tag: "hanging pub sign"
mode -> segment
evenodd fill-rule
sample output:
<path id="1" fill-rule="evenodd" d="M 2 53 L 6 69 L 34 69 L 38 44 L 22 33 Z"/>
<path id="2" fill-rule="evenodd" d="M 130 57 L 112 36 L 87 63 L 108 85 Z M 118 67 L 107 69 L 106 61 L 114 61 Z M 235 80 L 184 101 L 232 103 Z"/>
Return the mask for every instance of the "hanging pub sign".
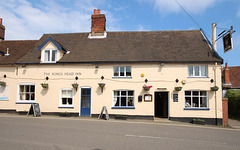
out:
<path id="1" fill-rule="evenodd" d="M 223 41 L 224 53 L 226 53 L 228 51 L 233 49 L 232 37 L 231 32 L 227 34 L 223 37 Z"/>

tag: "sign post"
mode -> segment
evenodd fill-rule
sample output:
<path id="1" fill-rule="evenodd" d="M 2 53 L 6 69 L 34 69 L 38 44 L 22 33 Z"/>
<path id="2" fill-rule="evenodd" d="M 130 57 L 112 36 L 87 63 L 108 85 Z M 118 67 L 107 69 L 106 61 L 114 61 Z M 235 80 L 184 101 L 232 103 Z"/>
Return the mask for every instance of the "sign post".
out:
<path id="1" fill-rule="evenodd" d="M 34 103 L 32 104 L 31 104 L 30 108 L 27 114 L 27 115 L 32 114 L 33 114 L 33 116 L 37 117 L 41 116 L 41 111 L 40 110 L 39 103 Z"/>
<path id="2" fill-rule="evenodd" d="M 109 116 L 106 106 L 103 106 L 101 113 L 99 115 L 98 119 L 101 119 L 103 115 L 103 114 L 105 110 L 105 116 L 106 120 L 109 120 Z"/>

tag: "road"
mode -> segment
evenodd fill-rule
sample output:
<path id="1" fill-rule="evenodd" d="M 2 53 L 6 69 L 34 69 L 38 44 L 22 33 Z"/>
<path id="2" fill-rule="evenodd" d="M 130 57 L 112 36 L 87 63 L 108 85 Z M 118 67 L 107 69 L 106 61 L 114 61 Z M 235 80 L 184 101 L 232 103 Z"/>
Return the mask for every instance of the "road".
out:
<path id="1" fill-rule="evenodd" d="M 0 149 L 3 150 L 161 150 L 186 150 L 190 149 L 199 150 L 197 149 L 206 150 L 210 149 L 213 150 L 235 150 L 240 149 L 240 130 L 208 126 L 204 126 L 187 124 L 159 123 L 148 121 L 139 122 L 133 121 L 117 121 L 113 119 L 107 121 L 105 120 L 74 118 L 46 117 L 28 117 L 24 116 L 0 114 Z"/>

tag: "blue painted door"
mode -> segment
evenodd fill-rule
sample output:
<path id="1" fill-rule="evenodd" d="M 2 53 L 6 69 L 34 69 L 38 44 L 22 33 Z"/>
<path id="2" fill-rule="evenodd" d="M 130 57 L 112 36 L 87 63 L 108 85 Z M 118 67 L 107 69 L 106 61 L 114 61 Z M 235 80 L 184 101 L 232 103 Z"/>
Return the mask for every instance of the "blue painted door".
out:
<path id="1" fill-rule="evenodd" d="M 86 116 L 90 117 L 91 113 L 91 89 L 89 88 L 81 88 L 81 116 Z"/>

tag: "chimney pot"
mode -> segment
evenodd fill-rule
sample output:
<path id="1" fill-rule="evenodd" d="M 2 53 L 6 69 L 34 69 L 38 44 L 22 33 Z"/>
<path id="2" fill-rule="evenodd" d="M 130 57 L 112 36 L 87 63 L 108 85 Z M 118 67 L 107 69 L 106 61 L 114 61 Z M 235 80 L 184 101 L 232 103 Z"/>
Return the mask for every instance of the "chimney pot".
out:
<path id="1" fill-rule="evenodd" d="M 98 14 L 97 13 L 97 11 L 98 10 L 94 9 L 94 15 Z"/>
<path id="2" fill-rule="evenodd" d="M 100 14 L 100 9 L 98 9 L 98 14 Z"/>
<path id="3" fill-rule="evenodd" d="M 2 18 L 0 18 L 0 23 L 2 26 Z"/>

